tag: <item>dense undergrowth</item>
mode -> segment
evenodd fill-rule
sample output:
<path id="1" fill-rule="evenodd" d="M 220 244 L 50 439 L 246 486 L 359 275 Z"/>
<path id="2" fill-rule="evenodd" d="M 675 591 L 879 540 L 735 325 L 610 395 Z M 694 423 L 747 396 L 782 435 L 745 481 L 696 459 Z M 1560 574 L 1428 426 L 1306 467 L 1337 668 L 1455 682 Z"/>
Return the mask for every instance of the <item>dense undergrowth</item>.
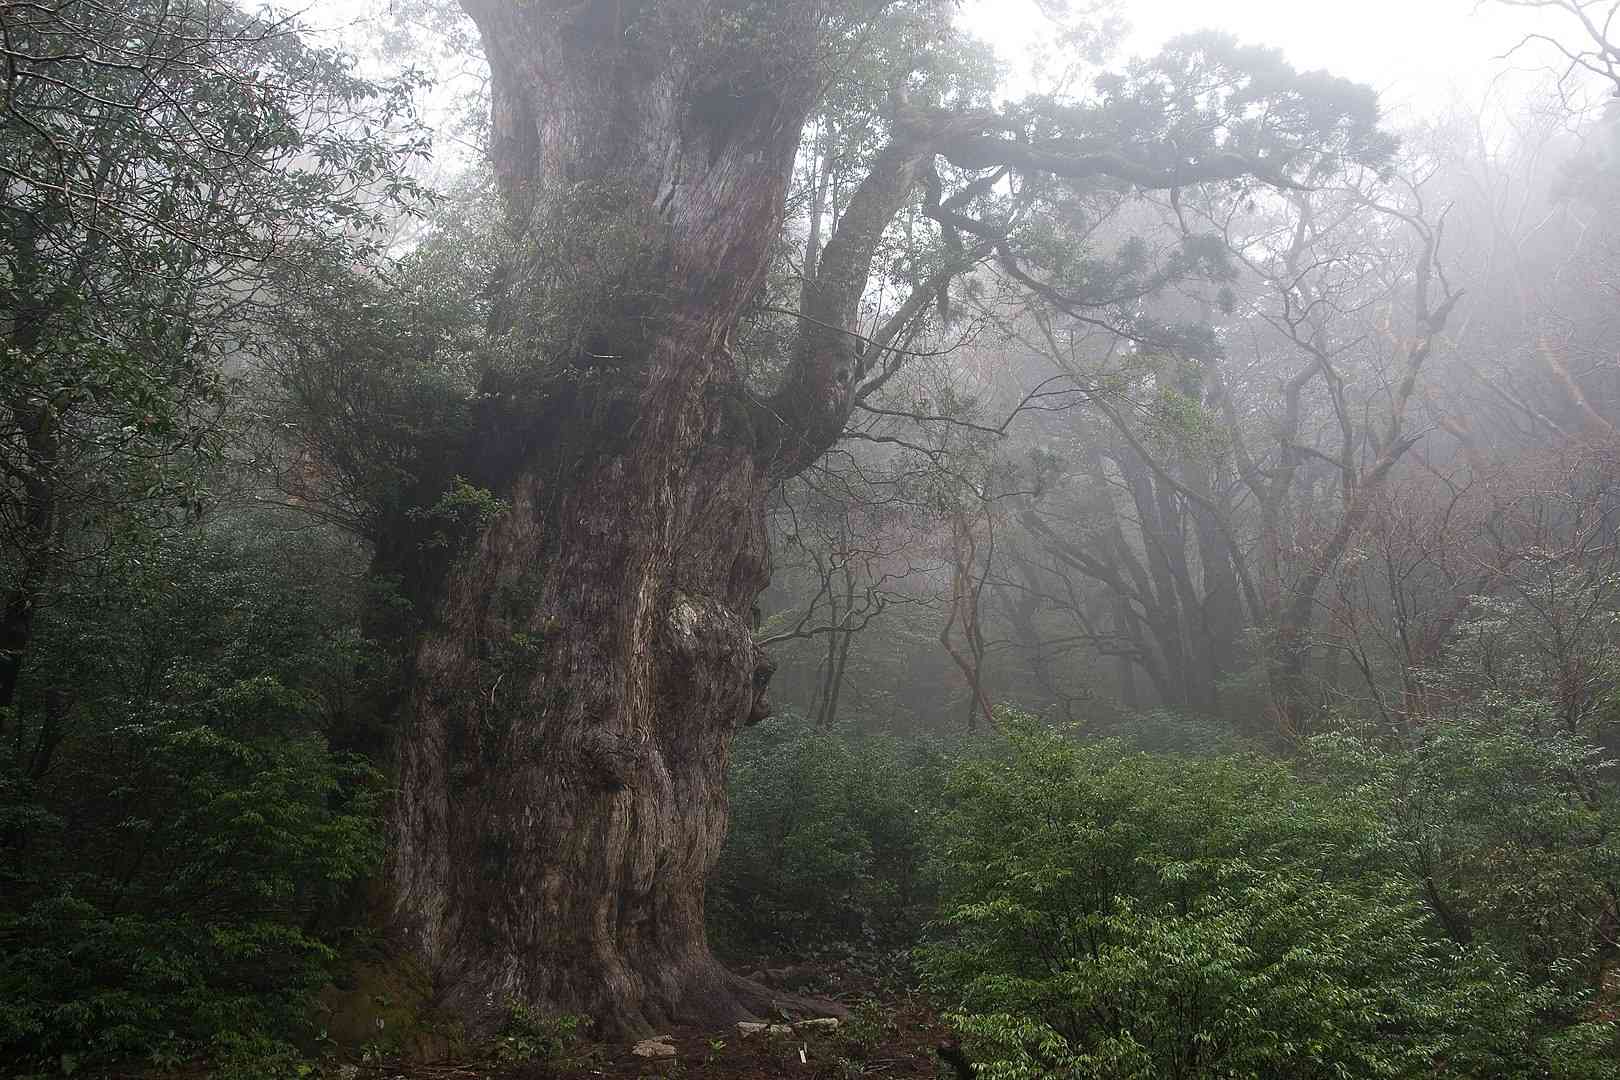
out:
<path id="1" fill-rule="evenodd" d="M 118 1060 L 172 1065 L 205 1053 L 217 1062 L 295 1061 L 314 1046 L 320 1029 L 311 1004 L 354 928 L 351 892 L 381 865 L 381 775 L 365 758 L 333 748 L 378 657 L 350 630 L 344 574 L 330 556 L 298 541 L 224 540 L 185 535 L 136 550 L 86 590 L 63 595 L 41 621 L 38 674 L 5 724 L 9 751 L 0 767 L 0 1001 L 0 1061 L 48 1073 L 69 1073 Z"/>
<path id="2" fill-rule="evenodd" d="M 888 740 L 824 733 L 793 721 L 739 742 L 732 839 L 714 884 L 716 921 L 734 952 L 768 949 L 814 959 L 874 953 L 871 945 L 915 941 L 919 978 L 963 1035 L 986 1077 L 1592 1077 L 1617 1075 L 1615 1032 L 1600 987 L 1611 953 L 1598 927 L 1612 917 L 1614 791 L 1599 753 L 1582 738 L 1536 725 L 1537 711 L 1488 701 L 1397 741 L 1333 732 L 1315 738 L 1290 762 L 1250 753 L 1152 753 L 1140 747 L 1189 740 L 1175 721 L 1143 721 L 1136 741 L 1094 738 L 1008 712 L 997 737 L 917 753 Z"/>
<path id="3" fill-rule="evenodd" d="M 1604 994 L 1616 853 L 1614 784 L 1599 749 L 1529 705 L 1484 700 L 1396 741 L 1343 730 L 1316 736 L 1288 761 L 1193 740 L 1173 718 L 1143 719 L 1133 738 L 1102 738 L 1007 711 L 991 736 L 943 743 L 822 731 L 791 717 L 740 736 L 732 769 L 732 831 L 710 887 L 713 936 L 729 958 L 869 972 L 876 987 L 922 986 L 947 1016 L 985 1077 L 1601 1077 L 1618 1075 L 1611 1002 Z M 7 1059 L 44 1076 L 133 1061 L 164 1066 L 205 1056 L 227 1074 L 292 1075 L 323 1051 L 314 991 L 332 979 L 357 909 L 343 898 L 381 859 L 376 773 L 326 740 L 372 656 L 323 618 L 318 597 L 264 587 L 285 549 L 176 548 L 152 572 L 174 575 L 186 588 L 148 596 L 154 615 L 131 618 L 93 654 L 59 628 L 63 655 L 97 668 L 105 694 L 78 703 L 72 739 L 98 739 L 97 754 L 63 743 L 71 768 L 5 776 L 6 881 L 0 985 L 9 1006 L 0 1025 Z M 146 631 L 178 620 L 196 631 L 182 637 Z"/>
<path id="4" fill-rule="evenodd" d="M 1004 711 L 994 733 L 951 741 L 823 731 L 790 716 L 740 734 L 732 763 L 732 828 L 709 888 L 713 938 L 730 960 L 866 972 L 877 989 L 922 986 L 949 1018 L 985 1077 L 1599 1077 L 1620 1075 L 1605 976 L 1613 962 L 1614 886 L 1620 871 L 1614 772 L 1597 742 L 1533 699 L 1485 695 L 1395 735 L 1346 724 L 1310 739 L 1286 760 L 1245 748 L 1206 725 L 1162 715 L 1094 731 Z M 344 576 L 294 539 L 186 537 L 146 550 L 94 594 L 65 596 L 41 632 L 57 682 L 32 688 L 1 781 L 0 1042 L 5 1060 L 40 1075 L 75 1073 L 118 1062 L 170 1065 L 203 1057 L 238 1075 L 292 1075 L 326 1050 L 315 991 L 341 975 L 345 947 L 366 933 L 355 892 L 382 860 L 381 777 L 363 758 L 336 748 L 359 727 L 381 657 L 347 628 Z"/>

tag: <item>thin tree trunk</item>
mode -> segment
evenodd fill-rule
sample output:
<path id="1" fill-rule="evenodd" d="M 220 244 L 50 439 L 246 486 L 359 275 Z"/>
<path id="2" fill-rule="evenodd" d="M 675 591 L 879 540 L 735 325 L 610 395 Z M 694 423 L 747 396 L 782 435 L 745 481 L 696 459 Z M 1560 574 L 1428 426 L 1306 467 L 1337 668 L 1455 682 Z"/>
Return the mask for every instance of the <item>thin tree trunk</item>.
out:
<path id="1" fill-rule="evenodd" d="M 833 144 L 836 138 L 836 131 L 829 137 L 827 129 L 832 128 L 832 122 L 824 118 L 818 122 L 812 157 L 812 185 L 808 232 L 803 263 L 801 307 L 807 306 L 816 281 L 823 242 L 823 220 L 827 210 L 826 201 L 835 159 Z"/>
<path id="2" fill-rule="evenodd" d="M 1116 669 L 1119 686 L 1119 699 L 1124 708 L 1132 712 L 1141 711 L 1141 701 L 1134 670 L 1136 661 L 1122 649 L 1116 659 Z M 1139 652 L 1144 656 L 1147 645 L 1141 641 L 1139 625 L 1129 614 L 1128 603 L 1123 597 L 1114 596 L 1112 603 L 1112 619 L 1115 634 L 1122 640 L 1133 639 L 1137 642 Z"/>
<path id="3" fill-rule="evenodd" d="M 987 725 L 993 724 L 993 710 L 982 690 L 981 670 L 983 654 L 983 640 L 978 628 L 978 602 L 983 579 L 975 580 L 974 570 L 977 547 L 970 524 L 959 511 L 952 520 L 953 579 L 950 612 L 939 638 L 941 644 L 966 681 L 968 689 L 966 724 L 969 732 L 976 731 L 978 717 L 982 715 Z M 952 633 L 960 620 L 966 653 L 953 642 Z"/>
<path id="4" fill-rule="evenodd" d="M 1236 673 L 1239 637 L 1244 625 L 1243 609 L 1234 562 L 1239 556 L 1234 552 L 1216 515 L 1215 505 L 1224 505 L 1224 499 L 1218 503 L 1208 470 L 1194 468 L 1190 485 L 1208 500 L 1211 505 L 1194 505 L 1192 509 L 1203 581 L 1203 597 L 1199 615 L 1199 633 L 1207 644 L 1211 672 L 1210 703 L 1212 710 L 1219 707 L 1219 681 Z"/>
<path id="5" fill-rule="evenodd" d="M 32 637 L 34 598 L 30 589 L 15 589 L 8 594 L 0 608 L 0 710 L 6 710 L 15 703 L 16 694 L 28 647 Z M 6 711 L 0 711 L 0 732 L 4 731 Z"/>

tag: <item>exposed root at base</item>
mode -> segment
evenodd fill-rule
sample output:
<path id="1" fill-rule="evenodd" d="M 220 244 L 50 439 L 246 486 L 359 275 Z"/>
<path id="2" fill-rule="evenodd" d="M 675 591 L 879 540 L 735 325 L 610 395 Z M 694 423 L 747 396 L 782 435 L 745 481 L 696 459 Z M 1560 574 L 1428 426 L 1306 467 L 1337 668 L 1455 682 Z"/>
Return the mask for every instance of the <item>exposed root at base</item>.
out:
<path id="1" fill-rule="evenodd" d="M 759 1020 L 774 1021 L 784 1019 L 794 1020 L 826 1017 L 849 1018 L 851 1012 L 836 1000 L 774 989 L 754 980 L 728 973 L 732 991 L 741 1006 L 753 1014 L 746 1016 L 739 1015 L 736 1020 Z"/>

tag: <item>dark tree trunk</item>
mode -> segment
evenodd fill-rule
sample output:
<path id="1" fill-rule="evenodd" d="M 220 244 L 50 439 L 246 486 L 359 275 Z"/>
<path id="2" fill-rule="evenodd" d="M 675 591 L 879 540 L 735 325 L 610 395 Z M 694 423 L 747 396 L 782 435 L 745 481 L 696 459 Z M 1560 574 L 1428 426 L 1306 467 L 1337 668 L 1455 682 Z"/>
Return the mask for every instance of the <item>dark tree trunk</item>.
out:
<path id="1" fill-rule="evenodd" d="M 767 664 L 753 646 L 750 607 L 769 576 L 763 511 L 772 453 L 738 380 L 727 337 L 765 271 L 801 129 L 816 89 L 817 5 L 707 2 L 553 4 L 463 0 L 480 27 L 493 72 L 495 167 L 525 248 L 510 276 L 503 319 L 542 405 L 512 478 L 499 489 L 509 504 L 449 573 L 435 620 L 416 650 L 414 681 L 401 721 L 393 874 L 398 928 L 432 970 L 442 1004 L 480 1026 L 514 1001 L 594 1016 L 608 1035 L 675 1021 L 722 1022 L 766 1008 L 764 991 L 723 971 L 705 943 L 703 888 L 726 829 L 725 770 L 733 731 L 762 712 Z"/>
<path id="2" fill-rule="evenodd" d="M 760 476 L 743 452 L 705 452 L 670 479 L 669 458 L 649 447 L 603 456 L 553 497 L 550 477 L 524 476 L 506 513 L 450 582 L 443 627 L 423 643 L 401 753 L 397 883 L 404 923 L 435 972 L 449 1007 L 477 1016 L 513 998 L 591 1015 L 628 1030 L 677 1019 L 721 1021 L 741 1011 L 733 984 L 708 953 L 703 922 L 703 884 L 726 830 L 724 775 L 729 738 L 755 707 L 755 658 L 748 608 L 766 579 Z M 647 507 L 629 521 L 624 504 Z"/>
<path id="3" fill-rule="evenodd" d="M 1229 521 L 1231 516 L 1223 495 L 1218 495 L 1214 474 L 1223 467 L 1217 462 L 1212 464 L 1195 464 L 1189 469 L 1188 486 L 1203 500 L 1188 507 L 1193 518 L 1202 573 L 1203 597 L 1197 613 L 1197 633 L 1207 646 L 1209 667 L 1209 709 L 1213 713 L 1220 709 L 1220 681 L 1235 674 L 1238 666 L 1238 636 L 1245 623 L 1235 562 L 1239 557 L 1230 544 L 1222 519 Z"/>
<path id="4" fill-rule="evenodd" d="M 17 589 L 10 592 L 0 606 L 0 710 L 6 709 L 14 704 L 24 662 L 32 636 L 33 616 L 35 597 L 30 589 Z M 4 731 L 6 713 L 0 712 L 0 732 Z"/>
<path id="5" fill-rule="evenodd" d="M 7 573 L 9 587 L 0 603 L 0 711 L 16 705 L 19 685 L 35 629 L 35 617 L 56 567 L 59 520 L 57 469 L 61 458 L 60 431 L 52 410 L 36 401 L 14 399 L 5 403 L 27 453 L 28 468 L 22 479 L 19 504 L 15 512 L 17 562 Z M 19 315 L 10 341 L 19 355 L 26 355 L 38 346 L 44 319 L 36 310 Z M 0 712 L 0 731 L 4 731 L 5 713 Z"/>
<path id="6" fill-rule="evenodd" d="M 1151 577 L 1156 610 L 1150 612 L 1151 624 L 1162 655 L 1170 692 L 1163 702 L 1166 706 L 1183 707 L 1191 704 L 1192 671 L 1188 661 L 1182 610 L 1169 551 L 1171 544 L 1164 524 L 1160 519 L 1160 509 L 1152 479 L 1144 462 L 1131 448 L 1123 448 L 1115 452 L 1115 459 L 1131 491 Z"/>

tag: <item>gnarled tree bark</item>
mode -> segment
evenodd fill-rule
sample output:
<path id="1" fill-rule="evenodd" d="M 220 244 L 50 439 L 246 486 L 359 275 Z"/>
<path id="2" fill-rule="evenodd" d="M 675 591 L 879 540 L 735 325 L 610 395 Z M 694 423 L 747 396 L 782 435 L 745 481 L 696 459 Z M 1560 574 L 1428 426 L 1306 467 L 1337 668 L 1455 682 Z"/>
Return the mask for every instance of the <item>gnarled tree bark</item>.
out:
<path id="1" fill-rule="evenodd" d="M 763 714 L 768 662 L 755 651 L 749 608 L 768 577 L 763 505 L 771 464 L 758 435 L 760 410 L 742 392 L 726 339 L 765 272 L 802 126 L 816 94 L 826 5 L 736 2 L 584 3 L 464 1 L 479 27 L 493 72 L 495 168 L 524 250 L 507 286 L 505 328 L 539 378 L 544 409 L 503 496 L 509 504 L 449 573 L 436 623 L 420 643 L 401 733 L 393 869 L 398 927 L 433 971 L 442 1005 L 478 1024 L 492 1021 L 513 1000 L 595 1017 L 608 1034 L 674 1021 L 726 1021 L 768 1007 L 764 991 L 724 972 L 705 943 L 703 888 L 726 829 L 724 775 L 732 732 Z"/>
<path id="2" fill-rule="evenodd" d="M 442 1004 L 476 1026 L 490 1024 L 511 1002 L 593 1016 L 604 1034 L 635 1033 L 665 1022 L 723 1022 L 768 1008 L 765 991 L 722 970 L 705 942 L 704 883 L 726 829 L 724 776 L 732 733 L 765 714 L 770 665 L 752 639 L 751 605 L 769 577 L 764 510 L 768 485 L 813 463 L 841 434 L 854 401 L 894 373 L 883 351 L 971 260 L 991 253 L 1029 280 L 1000 225 L 964 215 L 1010 168 L 1166 186 L 1273 170 L 1270 158 L 1240 163 L 1228 153 L 1167 168 L 1137 164 L 1127 151 L 1037 147 L 1003 136 L 1021 125 L 992 113 L 892 108 L 890 139 L 851 198 L 804 288 L 797 343 L 780 391 L 762 401 L 744 383 L 728 337 L 765 275 L 803 125 L 852 28 L 884 10 L 880 0 L 461 0 L 478 26 L 492 70 L 494 166 L 520 252 L 503 277 L 496 326 L 502 352 L 482 395 L 492 420 L 480 474 L 506 503 L 435 587 L 431 623 L 419 642 L 399 731 L 392 873 L 397 928 L 432 971 Z M 931 177 L 930 216 L 973 237 L 958 261 L 931 275 L 868 343 L 857 334 L 861 298 L 884 228 Z M 939 157 L 987 173 L 941 199 L 934 166 Z"/>

